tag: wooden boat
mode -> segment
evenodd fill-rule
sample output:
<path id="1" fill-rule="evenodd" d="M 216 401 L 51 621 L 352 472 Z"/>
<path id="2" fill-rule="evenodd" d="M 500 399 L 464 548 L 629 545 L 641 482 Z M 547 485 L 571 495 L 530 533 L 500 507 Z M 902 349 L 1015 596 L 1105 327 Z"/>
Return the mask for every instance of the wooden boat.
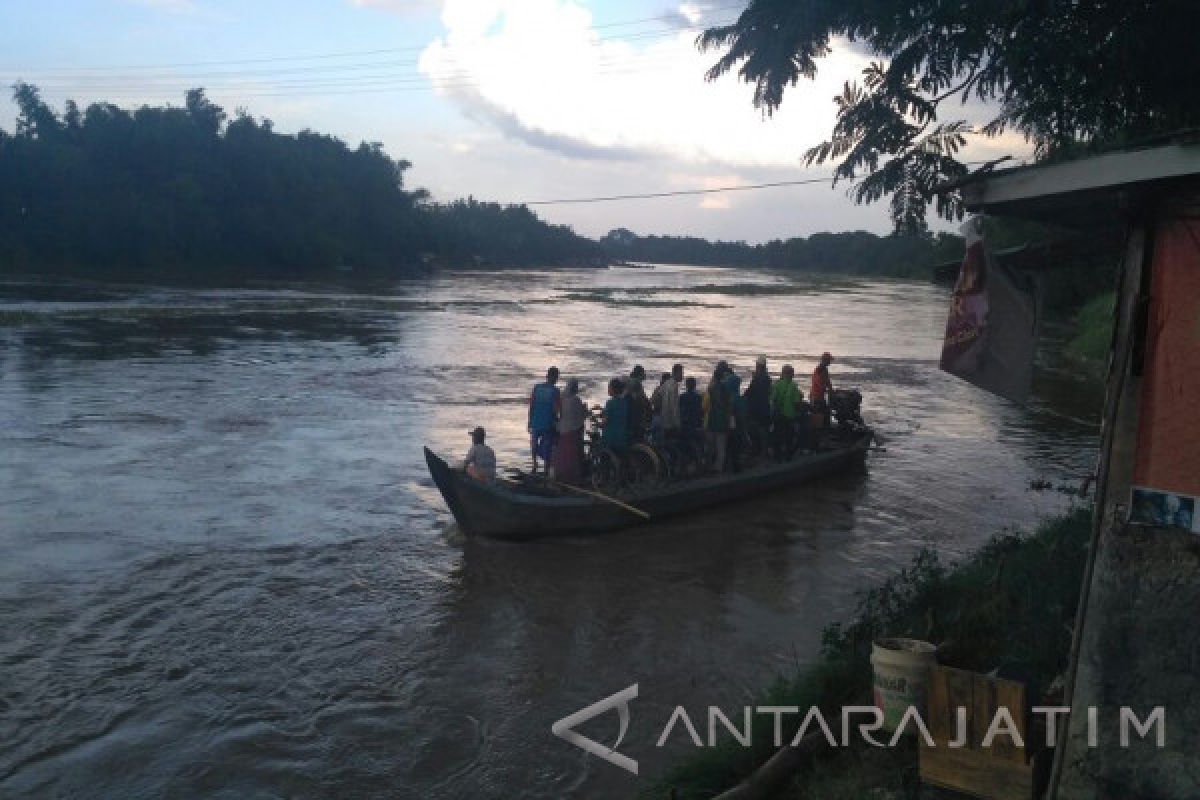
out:
<path id="1" fill-rule="evenodd" d="M 464 533 L 514 541 L 550 536 L 611 531 L 749 497 L 862 465 L 875 434 L 866 428 L 826 442 L 820 450 L 783 463 L 769 463 L 737 473 L 717 475 L 623 491 L 617 499 L 637 512 L 597 497 L 554 491 L 552 483 L 542 491 L 511 482 L 481 483 L 456 470 L 426 447 L 425 458 L 432 478 Z"/>

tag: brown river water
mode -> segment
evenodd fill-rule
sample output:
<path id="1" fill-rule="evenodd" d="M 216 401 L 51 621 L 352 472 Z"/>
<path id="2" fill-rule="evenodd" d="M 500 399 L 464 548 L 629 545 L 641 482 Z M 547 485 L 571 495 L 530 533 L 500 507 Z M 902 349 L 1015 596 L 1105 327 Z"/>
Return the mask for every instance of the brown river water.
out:
<path id="1" fill-rule="evenodd" d="M 0 796 L 7 798 L 627 797 L 694 749 L 683 735 L 658 748 L 655 742 L 674 706 L 740 708 L 774 677 L 816 657 L 822 626 L 852 613 L 855 592 L 880 583 L 928 545 L 952 561 L 1005 527 L 1027 527 L 1071 502 L 1062 492 L 1032 490 L 1033 480 L 1075 485 L 1093 462 L 1100 387 L 1061 365 L 1050 336 L 1029 406 L 1018 408 L 937 371 L 948 294 L 929 284 L 797 277 L 758 271 L 662 267 L 448 274 L 367 294 L 308 288 L 222 291 L 0 282 Z M 459 534 L 424 468 L 421 445 L 461 458 L 470 426 L 485 424 L 503 465 L 525 465 L 524 397 L 550 363 L 583 380 L 589 400 L 600 400 L 603 380 L 642 362 L 653 376 L 678 360 L 700 378 L 724 357 L 746 375 L 758 353 L 807 375 L 823 350 L 835 352 L 834 383 L 863 390 L 865 415 L 886 441 L 863 475 L 844 475 L 755 501 L 622 533 L 514 545 L 468 539 Z M 640 690 L 621 752 L 641 762 L 636 778 L 551 735 L 553 721 L 636 682 Z M 598 740 L 616 739 L 615 713 L 584 728 Z"/>

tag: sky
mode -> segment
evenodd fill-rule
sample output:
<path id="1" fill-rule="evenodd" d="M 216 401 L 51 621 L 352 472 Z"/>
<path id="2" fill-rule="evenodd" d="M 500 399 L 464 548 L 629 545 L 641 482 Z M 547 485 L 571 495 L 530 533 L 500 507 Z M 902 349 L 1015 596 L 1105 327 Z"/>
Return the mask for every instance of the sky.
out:
<path id="1" fill-rule="evenodd" d="M 802 153 L 828 136 L 834 120 L 833 96 L 869 62 L 869 57 L 835 41 L 834 52 L 821 62 L 817 78 L 790 89 L 779 112 L 767 118 L 751 102 L 752 88 L 731 76 L 707 83 L 703 73 L 718 56 L 697 52 L 694 38 L 706 26 L 733 21 L 744 4 L 727 0 L 239 0 L 5 0 L 0 6 L 0 81 L 35 83 L 49 103 L 108 101 L 124 106 L 181 104 L 185 89 L 200 85 L 219 105 L 271 119 L 280 133 L 310 129 L 339 136 L 351 144 L 380 141 L 391 156 L 412 162 L 405 184 L 426 189 L 440 202 L 463 197 L 514 203 L 707 188 L 828 177 L 830 166 L 803 167 Z M 839 230 L 889 231 L 885 203 L 857 207 L 839 186 L 821 182 L 809 185 L 675 198 L 535 206 L 538 215 L 594 237 L 621 226 L 642 234 L 688 235 L 755 242 Z M 1018 138 L 973 141 L 968 157 L 989 158 L 1027 150 Z M 0 128 L 12 131 L 15 108 L 0 101 Z"/>

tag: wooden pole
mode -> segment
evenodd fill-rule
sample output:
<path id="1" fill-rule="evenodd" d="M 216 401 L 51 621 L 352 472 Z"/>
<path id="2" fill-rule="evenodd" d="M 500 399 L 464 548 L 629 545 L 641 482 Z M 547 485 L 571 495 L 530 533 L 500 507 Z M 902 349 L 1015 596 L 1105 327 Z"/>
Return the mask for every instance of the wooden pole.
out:
<path id="1" fill-rule="evenodd" d="M 805 759 L 822 749 L 822 745 L 829 744 L 821 730 L 808 732 L 797 745 L 785 745 L 741 783 L 717 796 L 714 800 L 763 800 L 777 795 L 778 788 L 787 780 L 793 777 Z"/>
<path id="2" fill-rule="evenodd" d="M 599 499 L 619 507 L 644 519 L 652 519 L 650 514 L 602 493 L 584 489 L 555 481 L 547 479 L 547 484 L 573 492 Z"/>
<path id="3" fill-rule="evenodd" d="M 1114 331 L 1110 352 L 1096 481 L 1092 531 L 1086 558 L 1079 603 L 1076 612 L 1064 690 L 1064 702 L 1074 710 L 1074 696 L 1079 675 L 1084 632 L 1088 622 L 1088 609 L 1094 582 L 1096 562 L 1109 528 L 1124 521 L 1109 513 L 1114 504 L 1124 501 L 1132 479 L 1133 449 L 1136 438 L 1139 384 L 1131 373 L 1138 336 L 1136 327 L 1152 242 L 1152 230 L 1144 218 L 1132 223 L 1125 251 L 1114 313 Z M 1069 721 L 1059 727 L 1046 797 L 1057 798 L 1067 763 L 1072 725 Z"/>

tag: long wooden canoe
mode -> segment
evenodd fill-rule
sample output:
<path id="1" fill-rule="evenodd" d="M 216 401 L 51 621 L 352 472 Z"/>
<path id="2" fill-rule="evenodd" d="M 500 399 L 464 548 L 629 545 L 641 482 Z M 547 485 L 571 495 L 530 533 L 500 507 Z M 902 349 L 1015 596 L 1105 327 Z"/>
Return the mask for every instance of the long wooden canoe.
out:
<path id="1" fill-rule="evenodd" d="M 862 465 L 874 435 L 867 429 L 810 454 L 798 455 L 789 462 L 767 464 L 732 474 L 725 473 L 620 493 L 619 501 L 645 513 L 647 518 L 604 500 L 575 494 L 534 493 L 508 483 L 483 484 L 455 469 L 426 447 L 424 452 L 430 474 L 463 532 L 500 539 L 519 540 L 550 536 L 611 531 L 749 497 Z"/>

